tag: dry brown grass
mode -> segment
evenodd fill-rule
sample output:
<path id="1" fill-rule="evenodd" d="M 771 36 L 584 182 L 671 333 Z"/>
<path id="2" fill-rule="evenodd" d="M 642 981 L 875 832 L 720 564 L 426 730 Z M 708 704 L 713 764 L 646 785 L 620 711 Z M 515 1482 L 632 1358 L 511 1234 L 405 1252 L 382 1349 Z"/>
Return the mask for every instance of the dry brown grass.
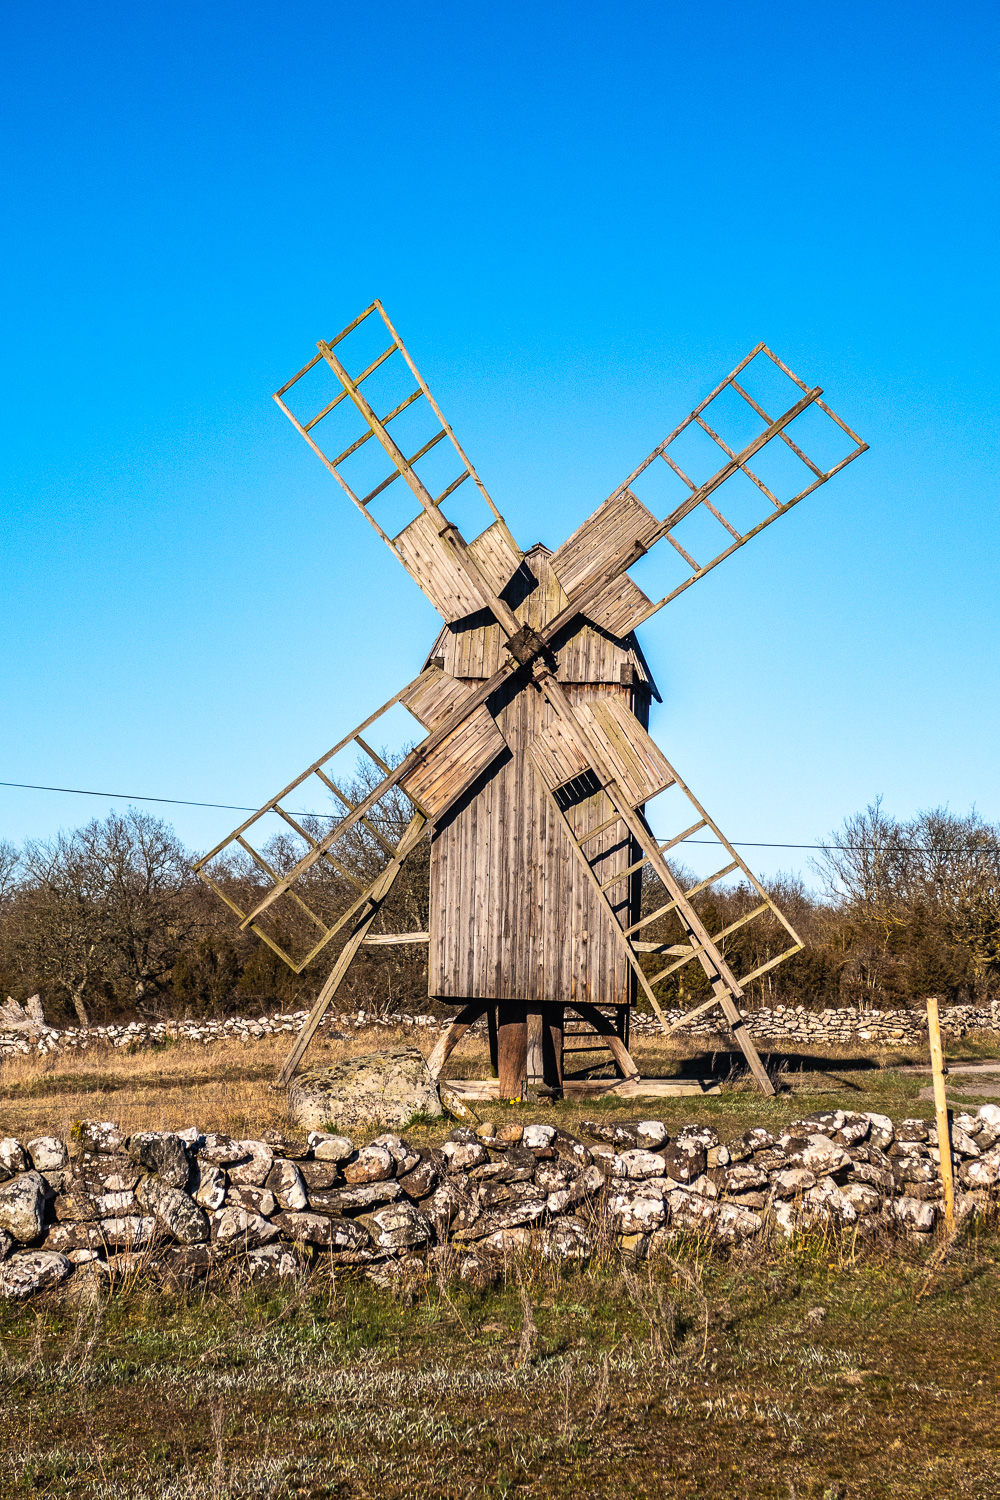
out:
<path id="1" fill-rule="evenodd" d="M 27 1139 L 46 1132 L 67 1136 L 80 1118 L 111 1118 L 127 1131 L 189 1127 L 253 1136 L 269 1128 L 288 1129 L 286 1094 L 271 1085 L 292 1040 L 288 1033 L 244 1043 L 231 1038 L 205 1047 L 185 1042 L 131 1052 L 105 1047 L 21 1057 L 0 1064 L 0 1133 Z M 781 1124 L 807 1109 L 835 1106 L 931 1116 L 931 1107 L 919 1094 L 927 1079 L 894 1071 L 904 1061 L 925 1061 L 917 1054 L 864 1053 L 860 1048 L 798 1048 L 794 1054 L 766 1053 L 773 1065 L 785 1060 L 789 1090 L 774 1100 L 764 1100 L 746 1077 L 741 1058 L 722 1043 L 708 1047 L 701 1040 L 638 1038 L 631 1049 L 644 1077 L 657 1078 L 699 1075 L 722 1083 L 721 1095 L 651 1100 L 610 1098 L 528 1106 L 533 1118 L 540 1112 L 573 1131 L 581 1118 L 598 1113 L 634 1118 L 650 1113 L 669 1122 L 699 1120 L 735 1134 L 748 1123 Z M 307 1056 L 310 1065 L 324 1065 L 379 1048 L 418 1046 L 427 1055 L 438 1033 L 379 1027 L 340 1039 L 318 1038 Z M 486 1077 L 490 1070 L 486 1037 L 466 1036 L 450 1059 L 445 1072 L 453 1077 Z M 475 1106 L 482 1119 L 524 1118 L 524 1109 L 493 1103 Z M 961 1080 L 973 1099 L 976 1083 L 972 1078 Z"/>
<path id="2" fill-rule="evenodd" d="M 288 1126 L 286 1093 L 272 1088 L 273 1079 L 291 1044 L 288 1033 L 244 1043 L 229 1039 L 207 1046 L 182 1042 L 157 1049 L 138 1049 L 131 1053 L 110 1046 L 19 1057 L 0 1065 L 0 1132 L 25 1139 L 47 1132 L 67 1137 L 75 1122 L 87 1118 L 114 1118 L 128 1133 L 144 1129 L 182 1129 L 190 1126 L 250 1136 L 269 1128 L 282 1129 Z M 381 1027 L 377 1035 L 367 1032 L 340 1040 L 321 1040 L 310 1050 L 309 1061 L 322 1066 L 380 1047 L 412 1045 L 412 1033 Z"/>

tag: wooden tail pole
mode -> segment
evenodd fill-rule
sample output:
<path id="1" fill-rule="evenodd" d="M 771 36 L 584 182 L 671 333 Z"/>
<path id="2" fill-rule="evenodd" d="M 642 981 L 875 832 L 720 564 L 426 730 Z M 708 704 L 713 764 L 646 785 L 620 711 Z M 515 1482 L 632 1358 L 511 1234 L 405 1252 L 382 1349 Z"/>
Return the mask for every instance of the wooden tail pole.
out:
<path id="1" fill-rule="evenodd" d="M 928 1028 L 941 1176 L 943 1183 L 946 1226 L 950 1229 L 954 1226 L 955 1210 L 955 1194 L 950 1125 L 945 1086 L 945 1068 L 939 1020 L 938 997 L 932 996 L 927 999 Z"/>

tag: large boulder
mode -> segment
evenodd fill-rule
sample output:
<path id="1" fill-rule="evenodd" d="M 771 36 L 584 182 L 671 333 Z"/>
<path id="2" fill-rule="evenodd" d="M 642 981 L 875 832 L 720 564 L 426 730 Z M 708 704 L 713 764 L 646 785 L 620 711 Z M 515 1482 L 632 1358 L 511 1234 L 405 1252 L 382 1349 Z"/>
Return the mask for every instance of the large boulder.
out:
<path id="1" fill-rule="evenodd" d="M 330 1067 L 312 1070 L 294 1079 L 289 1089 L 289 1113 L 296 1124 L 316 1130 L 332 1120 L 345 1129 L 372 1125 L 401 1126 L 418 1114 L 439 1118 L 443 1112 L 437 1087 L 419 1050 L 414 1048 L 373 1052 L 352 1058 Z"/>

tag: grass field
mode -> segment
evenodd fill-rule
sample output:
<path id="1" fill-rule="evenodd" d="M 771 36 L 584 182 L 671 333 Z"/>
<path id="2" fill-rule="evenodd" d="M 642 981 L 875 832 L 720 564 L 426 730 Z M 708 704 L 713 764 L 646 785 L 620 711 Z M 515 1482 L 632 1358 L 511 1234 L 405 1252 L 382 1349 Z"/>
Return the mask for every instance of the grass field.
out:
<path id="1" fill-rule="evenodd" d="M 183 1300 L 148 1299 L 137 1289 L 98 1308 L 8 1307 L 0 1313 L 4 1353 L 0 1430 L 4 1496 L 84 1496 L 99 1500 L 320 1496 L 351 1497 L 752 1497 L 766 1500 L 924 1500 L 927 1496 L 991 1500 L 1000 1492 L 1000 1428 L 998 1417 L 1000 1238 L 982 1229 L 929 1261 L 899 1250 L 858 1254 L 848 1241 L 813 1239 L 749 1260 L 711 1258 L 693 1244 L 659 1266 L 524 1274 L 513 1264 L 506 1284 L 483 1294 L 431 1282 L 402 1296 L 314 1271 L 311 1281 L 269 1293 L 232 1293 L 214 1285 Z"/>
<path id="2" fill-rule="evenodd" d="M 0 1066 L 0 1132 L 26 1139 L 47 1132 L 67 1137 L 76 1121 L 85 1118 L 112 1118 L 128 1132 L 141 1129 L 176 1129 L 191 1126 L 249 1137 L 267 1128 L 288 1128 L 285 1093 L 270 1086 L 290 1043 L 287 1036 L 246 1042 L 228 1041 L 208 1047 L 182 1042 L 128 1053 L 110 1047 L 17 1058 Z M 574 1129 L 579 1119 L 601 1113 L 636 1119 L 650 1114 L 667 1122 L 710 1121 L 722 1133 L 736 1134 L 750 1123 L 781 1124 L 809 1110 L 830 1107 L 878 1110 L 898 1118 L 907 1113 L 932 1118 L 927 1078 L 901 1069 L 926 1060 L 918 1053 L 864 1054 L 857 1051 L 770 1057 L 787 1088 L 774 1099 L 763 1099 L 751 1081 L 739 1078 L 742 1064 L 720 1045 L 709 1052 L 681 1042 L 654 1039 L 638 1041 L 631 1049 L 644 1076 L 669 1077 L 693 1074 L 722 1081 L 722 1094 L 649 1101 L 612 1099 L 532 1104 L 530 1114 Z M 329 1063 L 376 1048 L 415 1045 L 412 1031 L 381 1029 L 340 1040 L 325 1040 L 310 1051 L 309 1062 Z M 486 1044 L 473 1039 L 455 1052 L 447 1070 L 455 1076 L 485 1076 L 490 1071 Z M 995 1097 L 999 1071 L 991 1078 L 954 1075 L 950 1085 L 956 1107 Z M 976 1060 L 997 1050 L 996 1041 L 972 1038 L 952 1047 L 950 1058 Z M 474 1106 L 483 1119 L 521 1118 L 518 1110 L 491 1103 Z M 418 1037 L 427 1050 L 431 1039 Z"/>
<path id="3" fill-rule="evenodd" d="M 1000 1493 L 1000 1236 L 991 1224 L 922 1252 L 898 1243 L 865 1248 L 849 1238 L 811 1236 L 781 1247 L 727 1254 L 690 1242 L 653 1267 L 603 1263 L 573 1270 L 511 1262 L 504 1284 L 483 1292 L 435 1276 L 392 1293 L 313 1263 L 295 1284 L 247 1291 L 218 1279 L 173 1299 L 138 1284 L 101 1304 L 76 1307 L 57 1301 L 0 1306 L 0 1494 L 124 1500 L 254 1500 L 258 1497 L 605 1497 L 759 1497 L 763 1500 L 994 1500 Z M 128 1130 L 190 1126 L 247 1134 L 287 1125 L 283 1096 L 269 1087 L 286 1039 L 53 1057 L 16 1061 L 0 1070 L 0 1134 L 67 1133 L 80 1117 L 113 1118 Z M 544 1118 L 573 1130 L 590 1114 L 710 1121 L 725 1140 L 753 1123 L 778 1125 L 809 1110 L 836 1106 L 931 1117 L 926 1078 L 870 1057 L 797 1057 L 790 1090 L 769 1101 L 736 1080 L 707 1097 L 476 1108 L 484 1118 Z M 643 1073 L 730 1072 L 730 1061 L 659 1042 L 635 1047 Z M 411 1041 L 409 1033 L 369 1034 L 319 1048 L 317 1061 Z M 957 1105 L 996 1085 L 977 1076 L 953 1077 Z M 456 1056 L 456 1072 L 486 1072 L 485 1049 L 474 1045 Z M 408 1132 L 421 1145 L 444 1135 L 446 1122 Z"/>

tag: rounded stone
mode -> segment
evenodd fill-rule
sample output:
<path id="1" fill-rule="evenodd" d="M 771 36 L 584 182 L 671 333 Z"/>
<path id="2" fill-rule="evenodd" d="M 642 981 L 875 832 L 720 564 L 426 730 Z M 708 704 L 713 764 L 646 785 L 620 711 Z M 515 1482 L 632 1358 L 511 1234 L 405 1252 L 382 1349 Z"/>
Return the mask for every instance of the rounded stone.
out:
<path id="1" fill-rule="evenodd" d="M 373 1052 L 345 1060 L 331 1067 L 312 1070 L 292 1080 L 289 1090 L 289 1113 L 294 1122 L 309 1129 L 319 1129 L 332 1120 L 347 1130 L 377 1124 L 396 1128 L 405 1125 L 417 1114 L 439 1119 L 443 1112 L 437 1086 L 420 1051 L 414 1048 Z"/>

